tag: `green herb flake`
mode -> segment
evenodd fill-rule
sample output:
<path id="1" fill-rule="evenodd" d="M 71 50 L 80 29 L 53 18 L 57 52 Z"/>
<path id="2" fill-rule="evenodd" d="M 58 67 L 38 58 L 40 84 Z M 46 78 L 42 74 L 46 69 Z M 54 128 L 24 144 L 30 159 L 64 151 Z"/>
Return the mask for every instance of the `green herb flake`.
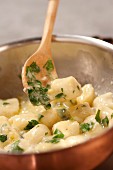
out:
<path id="1" fill-rule="evenodd" d="M 60 142 L 60 139 L 55 138 L 51 138 L 53 139 L 46 141 L 47 143 L 51 143 L 55 144 Z"/>
<path id="2" fill-rule="evenodd" d="M 95 118 L 98 123 L 101 123 L 100 112 L 99 108 L 96 114 Z"/>
<path id="3" fill-rule="evenodd" d="M 77 84 L 77 88 L 80 92 L 80 88 Z"/>
<path id="4" fill-rule="evenodd" d="M 54 132 L 55 137 L 54 135 L 53 139 L 56 138 L 60 138 L 60 139 L 64 138 L 64 134 L 59 130 L 57 128 Z"/>
<path id="5" fill-rule="evenodd" d="M 54 132 L 54 135 L 52 139 L 50 140 L 45 141 L 48 143 L 52 143 L 56 144 L 57 143 L 61 141 L 59 140 L 64 138 L 64 134 L 59 130 L 57 128 Z"/>
<path id="6" fill-rule="evenodd" d="M 47 94 L 48 88 L 42 86 L 42 83 L 38 80 L 36 78 L 34 73 L 38 73 L 40 70 L 40 69 L 36 64 L 36 62 L 34 62 L 29 66 L 27 66 L 26 71 L 26 75 L 28 80 L 27 82 L 29 86 L 29 88 L 27 90 L 29 99 L 32 104 L 36 106 L 42 105 L 47 109 L 49 109 L 51 106 L 49 100 L 50 102 L 50 100 Z"/>
<path id="7" fill-rule="evenodd" d="M 0 135 L 0 140 L 1 142 L 5 142 L 7 139 L 7 135 Z"/>
<path id="8" fill-rule="evenodd" d="M 62 94 L 63 92 L 63 88 L 61 88 Z"/>
<path id="9" fill-rule="evenodd" d="M 46 87 L 48 89 L 52 88 L 51 87 L 50 84 L 47 84 Z"/>
<path id="10" fill-rule="evenodd" d="M 19 145 L 20 141 L 19 140 L 15 142 L 14 142 L 11 147 L 12 149 L 10 150 L 14 153 L 22 153 L 24 151 Z"/>
<path id="11" fill-rule="evenodd" d="M 38 115 L 38 120 L 40 121 L 44 116 L 45 115 L 39 114 Z"/>
<path id="12" fill-rule="evenodd" d="M 33 105 L 37 106 L 42 105 L 47 109 L 48 109 L 52 106 L 51 105 L 49 102 L 50 99 L 48 97 L 46 93 L 47 91 L 47 89 L 41 86 L 42 87 L 39 87 L 35 88 L 35 87 L 31 89 L 28 89 L 28 95 L 30 100 Z"/>
<path id="13" fill-rule="evenodd" d="M 5 102 L 3 102 L 4 107 L 5 106 L 10 104 L 11 103 Z"/>
<path id="14" fill-rule="evenodd" d="M 109 123 L 109 120 L 107 116 L 103 119 L 102 120 L 102 125 L 105 127 L 107 127 Z"/>
<path id="15" fill-rule="evenodd" d="M 39 73 L 40 71 L 40 67 L 35 63 L 37 62 L 33 62 L 30 66 L 27 66 L 26 74 L 28 74 L 29 70 L 31 72 Z"/>
<path id="16" fill-rule="evenodd" d="M 113 117 L 113 112 L 111 115 L 111 120 Z"/>
<path id="17" fill-rule="evenodd" d="M 94 124 L 93 122 L 89 123 L 84 123 L 80 124 L 80 129 L 82 133 L 84 133 L 91 130 L 93 128 Z"/>
<path id="18" fill-rule="evenodd" d="M 62 93 L 60 93 L 56 95 L 55 98 L 57 99 L 61 98 L 65 98 L 67 96 Z"/>
<path id="19" fill-rule="evenodd" d="M 28 121 L 28 125 L 23 129 L 26 130 L 30 130 L 31 129 L 38 124 L 39 124 L 38 121 L 34 120 L 30 120 L 32 121 Z"/>
<path id="20" fill-rule="evenodd" d="M 45 64 L 43 67 L 44 68 L 49 72 L 52 72 L 54 70 L 54 66 L 52 62 L 53 61 L 49 59 Z"/>
<path id="21" fill-rule="evenodd" d="M 100 110 L 98 110 L 96 116 L 95 117 L 96 121 L 104 127 L 107 127 L 109 123 L 109 120 L 107 116 L 103 119 L 100 118 Z"/>
<path id="22" fill-rule="evenodd" d="M 48 132 L 45 132 L 45 136 L 48 135 Z"/>

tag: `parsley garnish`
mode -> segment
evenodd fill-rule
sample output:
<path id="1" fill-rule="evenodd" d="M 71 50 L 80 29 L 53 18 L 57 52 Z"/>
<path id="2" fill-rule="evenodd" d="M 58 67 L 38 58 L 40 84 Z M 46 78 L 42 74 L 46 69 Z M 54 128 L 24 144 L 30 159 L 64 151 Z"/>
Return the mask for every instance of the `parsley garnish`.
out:
<path id="1" fill-rule="evenodd" d="M 27 82 L 30 87 L 27 90 L 29 98 L 32 104 L 37 106 L 42 105 L 47 109 L 49 109 L 51 106 L 49 100 L 50 102 L 50 100 L 47 94 L 48 89 L 47 87 L 43 87 L 41 82 L 40 81 L 36 79 L 35 74 L 35 73 L 39 73 L 40 71 L 39 65 L 38 67 L 34 61 L 31 65 L 26 68 L 26 75 L 28 80 Z"/>
<path id="2" fill-rule="evenodd" d="M 99 108 L 96 114 L 95 118 L 98 123 L 101 123 L 100 112 Z"/>
<path id="3" fill-rule="evenodd" d="M 63 88 L 61 88 L 62 94 L 63 92 Z"/>
<path id="4" fill-rule="evenodd" d="M 30 66 L 27 66 L 26 72 L 26 76 L 29 72 L 33 72 L 38 73 L 40 72 L 40 67 L 35 63 L 37 62 L 33 62 Z"/>
<path id="5" fill-rule="evenodd" d="M 45 137 L 48 133 L 49 132 L 45 132 Z"/>
<path id="6" fill-rule="evenodd" d="M 102 125 L 105 127 L 107 127 L 109 123 L 109 120 L 107 116 L 103 119 L 102 120 Z"/>
<path id="7" fill-rule="evenodd" d="M 28 125 L 23 129 L 26 130 L 30 130 L 31 129 L 38 124 L 39 124 L 38 121 L 34 120 L 30 120 L 32 121 L 28 121 Z"/>
<path id="8" fill-rule="evenodd" d="M 53 143 L 55 144 L 61 141 L 59 140 L 61 139 L 56 138 L 52 138 L 51 140 L 45 142 L 49 143 Z"/>
<path id="9" fill-rule="evenodd" d="M 17 140 L 19 141 L 14 142 L 11 147 L 12 148 L 11 151 L 15 153 L 22 153 L 24 150 L 19 146 L 19 142 L 21 141 Z"/>
<path id="10" fill-rule="evenodd" d="M 111 115 L 111 120 L 113 117 L 113 112 Z"/>
<path id="11" fill-rule="evenodd" d="M 53 61 L 49 59 L 43 67 L 44 68 L 49 72 L 53 71 L 54 70 L 54 66 L 52 62 Z"/>
<path id="12" fill-rule="evenodd" d="M 109 123 L 109 120 L 107 116 L 103 119 L 100 118 L 100 110 L 98 110 L 96 115 L 95 118 L 98 123 L 105 127 L 107 127 Z"/>
<path id="13" fill-rule="evenodd" d="M 62 93 L 60 93 L 56 95 L 55 98 L 57 99 L 61 98 L 65 98 L 67 96 Z"/>
<path id="14" fill-rule="evenodd" d="M 59 140 L 64 138 L 64 134 L 59 130 L 57 128 L 54 132 L 54 135 L 52 139 L 45 142 L 49 143 L 53 143 L 56 144 L 57 143 L 61 141 Z"/>
<path id="15" fill-rule="evenodd" d="M 80 129 L 82 133 L 84 133 L 92 129 L 94 125 L 94 123 L 92 122 L 90 123 L 84 123 L 80 124 Z"/>
<path id="16" fill-rule="evenodd" d="M 77 89 L 80 90 L 80 88 L 77 84 Z"/>
<path id="17" fill-rule="evenodd" d="M 5 142 L 7 139 L 7 135 L 0 135 L 0 140 L 1 142 Z"/>
<path id="18" fill-rule="evenodd" d="M 7 105 L 11 103 L 5 102 L 3 102 L 3 105 Z"/>
<path id="19" fill-rule="evenodd" d="M 54 132 L 54 135 L 56 135 L 52 138 L 64 138 L 64 134 L 59 130 L 57 128 Z"/>
<path id="20" fill-rule="evenodd" d="M 47 84 L 46 88 L 49 89 L 50 89 L 51 85 L 50 87 L 50 84 Z"/>
<path id="21" fill-rule="evenodd" d="M 34 87 L 30 89 L 28 89 L 28 95 L 30 100 L 32 104 L 38 106 L 42 104 L 45 108 L 49 108 L 48 107 L 50 108 L 51 106 L 49 102 L 49 99 L 46 93 L 47 89 L 45 87 L 41 87 L 41 85 L 39 89 L 38 87 L 36 88 Z"/>
<path id="22" fill-rule="evenodd" d="M 38 114 L 38 120 L 40 121 L 44 116 L 45 115 Z"/>

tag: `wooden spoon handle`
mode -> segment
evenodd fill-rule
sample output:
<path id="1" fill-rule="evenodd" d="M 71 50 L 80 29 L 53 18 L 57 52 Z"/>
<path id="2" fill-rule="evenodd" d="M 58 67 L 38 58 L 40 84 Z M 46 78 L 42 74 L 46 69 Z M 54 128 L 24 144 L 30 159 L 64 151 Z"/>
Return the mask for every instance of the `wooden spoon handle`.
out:
<path id="1" fill-rule="evenodd" d="M 53 29 L 56 16 L 58 6 L 59 2 L 59 0 L 49 0 L 49 2 L 46 18 L 44 28 L 42 39 L 41 43 L 40 48 L 42 47 L 46 49 L 50 48 L 51 44 L 51 40 L 52 34 Z"/>

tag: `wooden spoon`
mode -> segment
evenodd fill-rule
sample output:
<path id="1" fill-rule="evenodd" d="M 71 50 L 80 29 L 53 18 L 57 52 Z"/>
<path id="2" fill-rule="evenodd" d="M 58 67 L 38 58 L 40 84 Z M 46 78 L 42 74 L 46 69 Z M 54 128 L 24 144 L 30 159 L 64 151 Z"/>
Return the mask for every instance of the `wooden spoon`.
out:
<path id="1" fill-rule="evenodd" d="M 26 72 L 26 68 L 32 64 L 34 62 L 36 62 L 36 65 L 38 65 L 40 69 L 40 72 L 36 74 L 36 78 L 41 82 L 43 86 L 45 86 L 51 81 L 51 77 L 53 79 L 57 78 L 57 74 L 56 71 L 52 57 L 51 48 L 51 43 L 52 33 L 55 21 L 57 10 L 59 2 L 59 0 L 49 0 L 48 11 L 47 9 L 47 14 L 45 22 L 43 34 L 41 43 L 37 51 L 31 56 L 29 58 L 25 63 L 23 68 L 22 71 L 22 82 L 25 89 L 27 89 L 28 86 Z M 43 66 L 49 61 L 53 63 L 54 68 L 51 72 L 51 76 L 49 75 L 47 69 Z"/>

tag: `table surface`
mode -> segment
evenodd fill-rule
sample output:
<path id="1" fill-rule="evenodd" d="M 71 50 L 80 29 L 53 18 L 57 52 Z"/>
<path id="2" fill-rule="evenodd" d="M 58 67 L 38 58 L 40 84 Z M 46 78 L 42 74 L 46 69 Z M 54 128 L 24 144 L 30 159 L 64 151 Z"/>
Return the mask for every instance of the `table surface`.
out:
<path id="1" fill-rule="evenodd" d="M 58 13 L 54 30 L 54 34 L 72 34 L 92 36 L 95 35 L 99 35 L 103 37 L 113 37 L 113 4 L 113 0 L 94 0 L 96 1 L 88 0 L 61 0 L 60 3 Z M 45 16 L 46 14 L 47 5 L 48 1 L 46 0 L 21 0 L 23 1 L 15 0 L 0 0 L 0 45 L 4 44 L 5 43 L 11 42 L 23 39 L 35 37 L 40 36 L 42 35 Z M 94 170 L 113 170 L 113 156 L 110 158 L 103 164 Z"/>

